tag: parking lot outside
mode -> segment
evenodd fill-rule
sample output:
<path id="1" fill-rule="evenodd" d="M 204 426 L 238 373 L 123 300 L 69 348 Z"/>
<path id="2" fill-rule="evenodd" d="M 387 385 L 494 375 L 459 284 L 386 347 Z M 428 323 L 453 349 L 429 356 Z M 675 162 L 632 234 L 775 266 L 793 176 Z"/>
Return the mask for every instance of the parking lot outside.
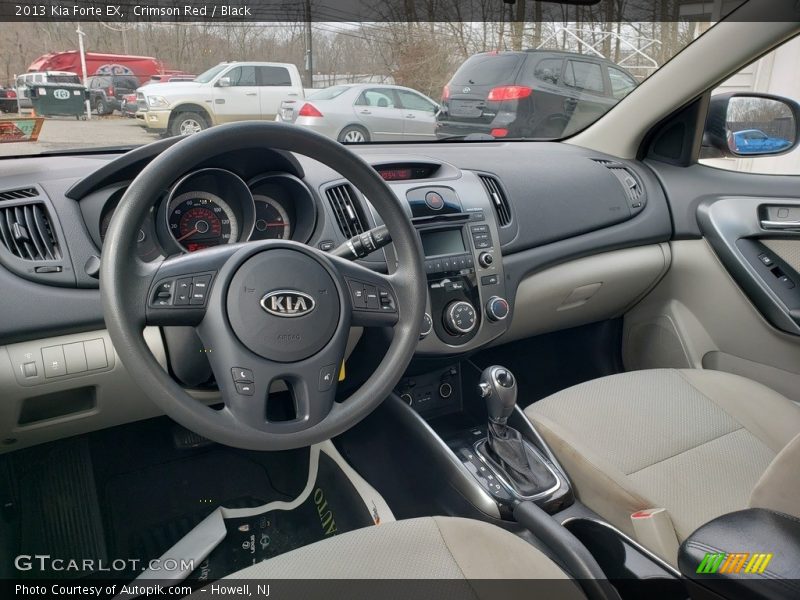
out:
<path id="1" fill-rule="evenodd" d="M 92 120 L 80 121 L 72 117 L 53 117 L 45 118 L 38 141 L 32 142 L 16 142 L 0 144 L 0 157 L 5 156 L 33 155 L 48 152 L 63 152 L 73 150 L 78 146 L 102 147 L 106 145 L 110 146 L 136 146 L 148 143 L 158 139 L 158 135 L 149 133 L 138 124 L 136 120 L 117 116 L 98 117 L 92 114 Z M 15 118 L 20 115 L 8 114 L 2 118 Z M 107 144 L 103 144 L 103 140 L 108 140 Z"/>

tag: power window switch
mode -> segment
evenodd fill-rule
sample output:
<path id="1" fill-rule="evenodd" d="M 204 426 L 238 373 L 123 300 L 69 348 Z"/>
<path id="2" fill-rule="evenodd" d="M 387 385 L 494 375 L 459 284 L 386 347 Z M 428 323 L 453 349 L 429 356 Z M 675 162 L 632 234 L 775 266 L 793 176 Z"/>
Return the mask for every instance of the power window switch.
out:
<path id="1" fill-rule="evenodd" d="M 758 258 L 765 266 L 769 267 L 773 266 L 774 262 L 772 258 L 767 254 L 760 254 Z"/>
<path id="2" fill-rule="evenodd" d="M 780 277 L 779 276 L 779 281 L 788 289 L 793 289 L 795 286 L 794 282 L 787 276 L 785 275 Z"/>

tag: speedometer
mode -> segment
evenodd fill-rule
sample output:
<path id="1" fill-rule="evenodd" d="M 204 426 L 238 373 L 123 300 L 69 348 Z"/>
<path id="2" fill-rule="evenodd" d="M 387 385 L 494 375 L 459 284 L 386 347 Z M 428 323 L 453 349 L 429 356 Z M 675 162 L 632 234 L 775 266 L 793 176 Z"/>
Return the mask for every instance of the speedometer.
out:
<path id="1" fill-rule="evenodd" d="M 239 238 L 239 228 L 236 216 L 230 206 L 220 196 L 204 191 L 195 191 L 185 193 L 173 198 L 168 206 L 168 220 L 169 230 L 176 242 L 190 252 L 214 246 L 235 243 Z"/>

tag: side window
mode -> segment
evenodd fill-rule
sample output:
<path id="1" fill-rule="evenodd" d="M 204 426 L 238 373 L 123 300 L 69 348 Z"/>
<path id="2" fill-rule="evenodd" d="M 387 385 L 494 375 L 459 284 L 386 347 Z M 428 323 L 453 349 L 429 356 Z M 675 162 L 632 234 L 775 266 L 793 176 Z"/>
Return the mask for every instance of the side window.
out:
<path id="1" fill-rule="evenodd" d="M 237 67 L 229 71 L 226 75 L 230 80 L 231 87 L 256 86 L 256 70 L 254 66 L 243 66 L 241 67 Z"/>
<path id="2" fill-rule="evenodd" d="M 282 67 L 263 66 L 265 67 L 258 67 L 259 79 L 259 85 L 264 86 L 287 87 L 292 85 L 291 77 L 288 70 Z"/>
<path id="3" fill-rule="evenodd" d="M 611 86 L 612 96 L 616 99 L 622 99 L 632 91 L 637 85 L 636 81 L 624 72 L 614 67 L 609 66 L 608 70 Z"/>
<path id="4" fill-rule="evenodd" d="M 415 93 L 403 90 L 396 90 L 403 108 L 410 110 L 415 110 L 428 112 L 432 113 L 436 112 L 436 106 L 425 98 Z"/>
<path id="5" fill-rule="evenodd" d="M 712 96 L 732 92 L 769 94 L 800 102 L 800 75 L 795 67 L 800 59 L 800 36 L 796 36 L 733 75 L 712 91 Z M 792 119 L 788 118 L 787 109 L 769 111 L 765 108 L 759 112 L 748 110 L 748 101 L 744 100 L 728 112 L 727 125 L 729 144 L 737 148 L 740 154 L 746 155 L 751 149 L 755 153 L 793 141 L 795 136 Z M 746 156 L 720 158 L 710 147 L 702 146 L 698 162 L 707 166 L 746 173 L 785 175 L 800 175 L 800 146 L 782 155 Z"/>
<path id="6" fill-rule="evenodd" d="M 584 61 L 568 60 L 564 77 L 564 84 L 571 87 L 599 94 L 604 94 L 604 89 L 602 71 L 599 64 Z"/>
<path id="7" fill-rule="evenodd" d="M 556 85 L 560 82 L 563 63 L 563 60 L 559 59 L 541 59 L 535 66 L 533 76 L 535 79 Z"/>
<path id="8" fill-rule="evenodd" d="M 363 92 L 357 101 L 355 105 L 363 106 L 367 106 L 383 108 L 395 108 L 395 103 L 390 90 L 382 89 L 368 89 Z"/>

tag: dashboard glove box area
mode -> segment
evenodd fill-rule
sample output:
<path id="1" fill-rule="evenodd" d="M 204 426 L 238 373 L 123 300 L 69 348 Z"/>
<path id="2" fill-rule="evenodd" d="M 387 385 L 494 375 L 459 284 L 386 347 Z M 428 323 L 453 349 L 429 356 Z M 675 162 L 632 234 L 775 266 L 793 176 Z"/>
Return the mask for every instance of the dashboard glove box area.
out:
<path id="1" fill-rule="evenodd" d="M 765 509 L 753 508 L 723 515 L 700 527 L 687 538 L 680 547 L 678 560 L 681 573 L 691 584 L 691 598 L 724 598 L 734 600 L 780 600 L 800 597 L 800 520 L 794 517 Z"/>

